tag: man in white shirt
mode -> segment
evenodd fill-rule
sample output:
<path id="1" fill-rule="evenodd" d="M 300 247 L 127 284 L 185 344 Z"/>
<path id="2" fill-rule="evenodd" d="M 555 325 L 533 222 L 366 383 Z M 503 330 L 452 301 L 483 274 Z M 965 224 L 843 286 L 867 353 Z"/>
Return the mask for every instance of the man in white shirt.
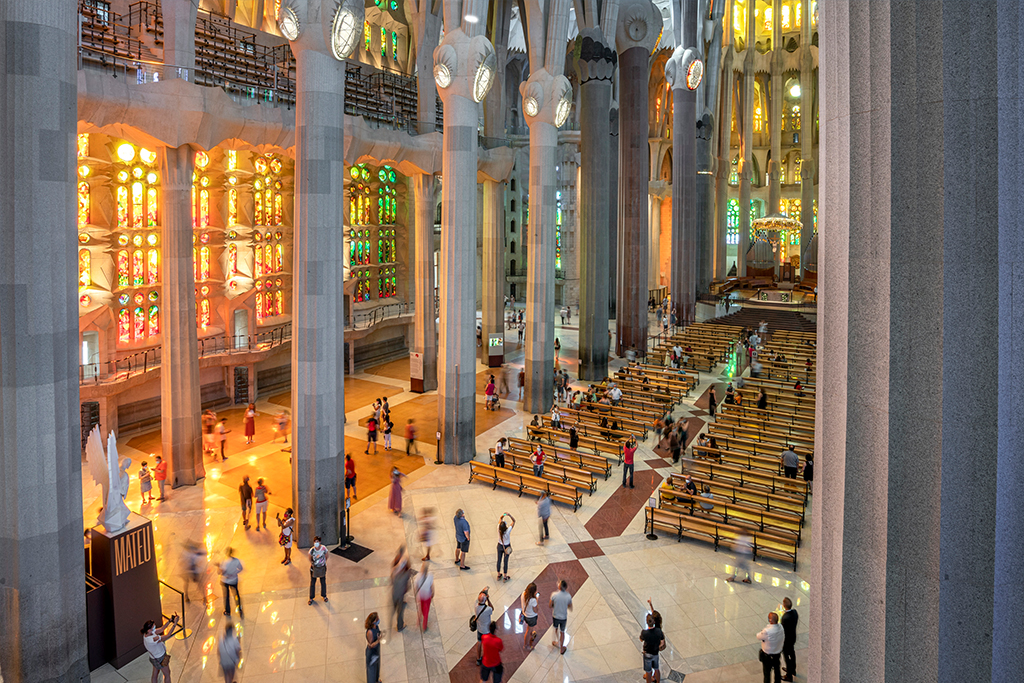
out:
<path id="1" fill-rule="evenodd" d="M 622 391 L 617 385 L 612 388 L 610 393 L 613 404 L 617 405 L 622 397 Z"/>
<path id="2" fill-rule="evenodd" d="M 566 651 L 565 642 L 566 628 L 568 611 L 572 610 L 572 596 L 567 590 L 567 581 L 561 580 L 559 584 L 559 590 L 551 595 L 550 602 L 550 606 L 552 610 L 552 619 L 556 637 L 556 641 L 552 643 L 553 646 L 560 647 L 560 653 L 564 655 Z"/>
<path id="3" fill-rule="evenodd" d="M 243 569 L 242 562 L 233 556 L 233 549 L 229 547 L 226 550 L 226 558 L 221 564 L 219 568 L 224 596 L 224 615 L 229 616 L 231 604 L 230 601 L 230 593 L 233 589 L 240 617 L 244 617 L 238 589 L 238 575 Z"/>
<path id="4" fill-rule="evenodd" d="M 774 677 L 775 683 L 781 683 L 780 658 L 784 642 L 784 631 L 779 622 L 778 614 L 774 612 L 768 612 L 768 625 L 755 636 L 761 643 L 761 652 L 759 656 L 762 663 L 764 683 L 770 683 L 771 672 L 774 671 Z"/>
<path id="5" fill-rule="evenodd" d="M 480 665 L 482 661 L 482 636 L 490 633 L 490 626 L 493 614 L 493 606 L 489 599 L 488 587 L 478 594 L 478 600 L 474 610 L 476 618 L 476 625 L 478 645 L 477 646 L 477 664 Z"/>
<path id="6" fill-rule="evenodd" d="M 160 672 L 164 673 L 164 683 L 171 683 L 169 664 L 170 658 L 166 651 L 165 641 L 169 639 L 176 633 L 175 628 L 178 624 L 178 616 L 174 615 L 170 621 L 158 628 L 153 620 L 146 622 L 141 631 L 144 637 L 144 644 L 153 668 L 151 679 L 151 683 L 158 683 Z"/>

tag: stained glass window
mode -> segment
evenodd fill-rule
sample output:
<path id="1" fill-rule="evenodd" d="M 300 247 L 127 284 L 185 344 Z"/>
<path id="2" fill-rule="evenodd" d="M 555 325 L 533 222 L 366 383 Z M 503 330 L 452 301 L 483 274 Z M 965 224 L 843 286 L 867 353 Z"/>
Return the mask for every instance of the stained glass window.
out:
<path id="1" fill-rule="evenodd" d="M 117 187 L 117 228 L 128 228 L 128 191 L 126 187 L 122 185 Z"/>
<path id="2" fill-rule="evenodd" d="M 129 287 L 130 281 L 130 261 L 129 252 L 126 250 L 120 250 L 117 255 L 118 286 L 121 288 Z"/>
<path id="3" fill-rule="evenodd" d="M 561 229 L 563 217 L 562 200 L 562 194 L 560 190 L 556 192 L 555 227 L 555 265 L 556 269 L 561 269 L 562 265 L 561 260 Z"/>
<path id="4" fill-rule="evenodd" d="M 275 315 L 282 315 L 284 312 L 284 294 L 281 289 L 277 289 L 274 293 L 275 303 Z"/>
<path id="5" fill-rule="evenodd" d="M 237 224 L 237 189 L 231 187 L 228 192 L 228 225 L 233 226 Z"/>
<path id="6" fill-rule="evenodd" d="M 727 212 L 726 244 L 735 245 L 739 243 L 739 203 L 737 199 L 730 199 L 728 203 Z"/>
<path id="7" fill-rule="evenodd" d="M 210 247 L 203 245 L 199 251 L 199 280 L 204 281 L 210 279 L 210 262 L 211 252 Z"/>
<path id="8" fill-rule="evenodd" d="M 387 52 L 387 30 L 382 26 L 380 29 L 381 51 L 381 56 L 386 58 Z"/>
<path id="9" fill-rule="evenodd" d="M 142 182 L 136 182 L 131 185 L 132 201 L 132 227 L 139 229 L 143 227 L 143 221 L 144 211 L 143 207 L 144 203 L 143 197 L 144 195 Z"/>
<path id="10" fill-rule="evenodd" d="M 144 252 L 140 249 L 136 249 L 132 255 L 132 285 L 136 287 L 142 286 L 144 283 Z"/>
<path id="11" fill-rule="evenodd" d="M 158 209 L 157 190 L 153 187 L 149 187 L 147 190 L 147 225 L 150 227 L 155 227 L 158 223 Z"/>
<path id="12" fill-rule="evenodd" d="M 753 124 L 753 128 L 755 132 L 761 131 L 763 123 L 763 115 L 762 108 L 759 106 L 754 109 Z"/>
<path id="13" fill-rule="evenodd" d="M 89 134 L 87 133 L 77 134 L 77 158 L 85 158 L 89 156 Z"/>
<path id="14" fill-rule="evenodd" d="M 119 342 L 126 343 L 130 341 L 131 337 L 131 332 L 130 315 L 128 309 L 122 308 L 118 313 L 118 338 Z"/>
<path id="15" fill-rule="evenodd" d="M 160 259 L 158 249 L 154 248 L 148 249 L 147 262 L 147 284 L 154 285 L 158 283 L 159 279 L 159 263 Z"/>
<path id="16" fill-rule="evenodd" d="M 791 29 L 791 9 L 788 5 L 784 5 L 781 10 L 781 25 L 782 29 Z"/>
<path id="17" fill-rule="evenodd" d="M 275 272 L 281 272 L 283 269 L 284 258 L 283 260 L 283 245 L 279 242 L 274 245 L 274 268 Z"/>
<path id="18" fill-rule="evenodd" d="M 90 223 L 90 212 L 91 208 L 90 199 L 90 191 L 89 184 L 83 181 L 78 184 L 78 225 L 82 227 Z"/>
<path id="19" fill-rule="evenodd" d="M 87 249 L 81 249 L 79 252 L 79 288 L 86 288 L 90 287 L 92 283 L 91 278 L 91 252 Z"/>
<path id="20" fill-rule="evenodd" d="M 231 243 L 228 247 L 228 272 L 231 276 L 237 273 L 237 244 Z"/>
<path id="21" fill-rule="evenodd" d="M 158 306 L 154 305 L 149 307 L 148 314 L 148 335 L 151 337 L 158 335 L 160 330 L 159 325 L 159 310 Z"/>
<path id="22" fill-rule="evenodd" d="M 144 309 L 141 307 L 136 307 L 133 312 L 133 340 L 138 341 L 144 339 L 146 330 L 146 318 Z"/>
<path id="23" fill-rule="evenodd" d="M 398 36 L 397 32 L 392 32 L 391 36 L 392 40 L 392 56 L 393 60 L 398 61 Z"/>
<path id="24" fill-rule="evenodd" d="M 366 51 L 369 52 L 371 49 L 372 33 L 371 26 L 368 22 L 364 22 L 364 42 Z"/>
<path id="25" fill-rule="evenodd" d="M 197 309 L 198 325 L 202 330 L 206 330 L 210 326 L 211 320 L 210 307 L 210 303 L 208 299 L 204 298 L 199 301 Z"/>
<path id="26" fill-rule="evenodd" d="M 226 167 L 228 171 L 233 171 L 237 170 L 237 151 L 233 150 L 227 150 L 225 153 Z"/>

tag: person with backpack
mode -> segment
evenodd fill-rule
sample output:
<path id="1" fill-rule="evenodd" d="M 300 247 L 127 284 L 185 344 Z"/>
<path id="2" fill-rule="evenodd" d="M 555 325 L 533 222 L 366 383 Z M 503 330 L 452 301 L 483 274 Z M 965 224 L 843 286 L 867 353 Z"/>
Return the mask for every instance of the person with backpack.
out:
<path id="1" fill-rule="evenodd" d="M 491 619 L 493 612 L 493 606 L 489 598 L 489 587 L 485 587 L 478 595 L 478 599 L 474 609 L 474 615 L 471 619 L 470 625 L 470 629 L 477 631 L 477 657 L 476 662 L 478 666 L 482 664 L 482 637 L 490 633 Z"/>

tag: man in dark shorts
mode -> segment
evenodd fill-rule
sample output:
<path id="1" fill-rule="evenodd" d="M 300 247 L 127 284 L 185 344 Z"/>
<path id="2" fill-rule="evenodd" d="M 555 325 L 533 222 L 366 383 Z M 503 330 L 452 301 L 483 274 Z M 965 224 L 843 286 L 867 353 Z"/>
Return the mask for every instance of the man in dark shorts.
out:
<path id="1" fill-rule="evenodd" d="M 466 557 L 468 553 L 470 540 L 470 526 L 465 517 L 462 509 L 457 509 L 454 520 L 456 545 L 455 564 L 459 566 L 460 570 L 467 570 L 470 568 L 465 565 Z"/>
<path id="2" fill-rule="evenodd" d="M 349 488 L 352 488 L 353 498 L 357 500 L 356 483 L 356 477 L 355 464 L 349 452 L 345 458 L 345 481 L 344 483 L 347 494 Z"/>
<path id="3" fill-rule="evenodd" d="M 253 490 L 249 483 L 249 475 L 243 477 L 242 483 L 239 487 L 243 523 L 246 530 L 250 528 L 249 519 L 253 504 Z"/>
<path id="4" fill-rule="evenodd" d="M 503 673 L 503 665 L 501 661 L 501 653 L 503 649 L 503 641 L 495 633 L 497 623 L 491 622 L 487 633 L 481 635 L 482 660 L 480 674 L 480 681 L 485 682 L 502 683 Z"/>
<path id="5" fill-rule="evenodd" d="M 646 617 L 647 629 L 642 630 L 639 638 L 642 642 L 644 680 L 648 683 L 660 683 L 660 651 L 666 648 L 666 642 L 661 626 L 662 621 L 659 613 L 653 610 L 650 599 L 647 601 L 652 610 Z"/>
<path id="6" fill-rule="evenodd" d="M 364 453 L 369 454 L 369 449 L 371 442 L 373 445 L 375 455 L 377 452 L 377 432 L 378 423 L 376 417 L 371 415 L 367 423 L 367 447 Z"/>

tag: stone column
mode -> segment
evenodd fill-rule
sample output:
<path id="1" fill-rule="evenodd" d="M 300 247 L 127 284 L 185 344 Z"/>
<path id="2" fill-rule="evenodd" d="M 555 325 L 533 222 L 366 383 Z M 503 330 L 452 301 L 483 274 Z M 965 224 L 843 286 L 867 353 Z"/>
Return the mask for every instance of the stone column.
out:
<path id="1" fill-rule="evenodd" d="M 195 54 L 195 34 L 197 19 L 198 3 L 173 0 L 169 0 L 161 4 L 161 11 L 164 31 L 163 38 L 164 42 L 163 55 L 165 65 L 178 68 L 165 68 L 163 78 L 182 78 L 194 82 Z"/>
<path id="2" fill-rule="evenodd" d="M 621 356 L 634 344 L 640 353 L 646 350 L 648 330 L 647 306 L 648 296 L 648 223 L 647 206 L 649 162 L 648 84 L 650 75 L 649 58 L 662 27 L 661 15 L 650 0 L 625 0 L 620 6 L 615 45 L 619 53 L 621 97 L 620 124 L 620 164 L 618 253 L 629 256 L 619 262 L 616 331 L 616 353 Z"/>
<path id="3" fill-rule="evenodd" d="M 463 21 L 465 16 L 480 16 L 484 8 L 482 0 L 454 0 L 444 4 L 445 37 L 434 53 L 434 69 L 444 106 L 444 142 L 442 200 L 443 204 L 439 288 L 441 293 L 438 371 L 438 412 L 442 435 L 441 444 L 444 462 L 458 465 L 475 457 L 475 378 L 477 365 L 475 339 L 477 179 L 477 99 L 472 96 L 477 65 L 493 59 L 493 47 L 480 33 L 483 24 Z"/>
<path id="4" fill-rule="evenodd" d="M 1016 48 L 1024 15 L 1019 3 L 1007 0 L 977 3 L 855 4 L 831 0 L 821 9 L 822 146 L 824 150 L 821 247 L 816 439 L 821 487 L 815 489 L 814 528 L 827 531 L 813 549 L 812 585 L 819 587 L 810 608 L 809 680 L 897 681 L 976 680 L 1013 681 L 1020 677 L 1021 649 L 1018 640 L 1024 597 L 1017 578 L 1024 568 L 1019 548 L 1024 539 L 1022 395 L 1022 319 L 1020 315 L 1024 226 L 1018 175 L 1024 104 L 1019 86 L 1024 61 Z M 964 63 L 962 37 L 988 35 Z M 921 43 L 920 35 L 935 36 L 935 42 Z"/>
<path id="5" fill-rule="evenodd" d="M 608 233 L 609 264 L 608 273 L 609 277 L 608 286 L 609 316 L 613 318 L 617 318 L 617 286 L 619 265 L 618 248 L 619 224 L 620 219 L 618 198 L 619 192 L 619 177 L 620 159 L 619 136 L 619 110 L 617 103 L 613 101 L 609 116 L 609 126 L 610 134 L 608 139 L 609 151 L 609 160 L 607 178 L 608 206 L 609 204 L 608 219 L 609 226 Z"/>
<path id="6" fill-rule="evenodd" d="M 416 70 L 424 78 L 417 78 L 417 132 L 423 134 L 435 131 L 437 88 L 433 78 L 427 77 L 433 66 L 433 51 L 437 46 L 441 31 L 441 19 L 438 4 L 432 0 L 413 0 L 405 5 L 410 18 L 409 25 L 412 42 L 410 49 L 415 50 Z"/>
<path id="7" fill-rule="evenodd" d="M 648 252 L 648 289 L 654 289 L 660 286 L 660 263 L 661 221 L 661 196 L 655 192 L 651 192 L 648 196 L 648 227 L 649 231 Z"/>
<path id="8" fill-rule="evenodd" d="M 681 40 L 665 67 L 666 77 L 672 89 L 673 104 L 672 245 L 672 260 L 671 281 L 672 305 L 678 321 L 684 324 L 695 319 L 697 251 L 697 239 L 696 124 L 697 92 L 686 85 L 686 72 L 692 60 L 704 57 L 696 51 L 697 0 L 686 0 L 677 19 L 681 29 Z"/>
<path id="9" fill-rule="evenodd" d="M 612 166 L 609 144 L 609 111 L 611 96 L 611 81 L 617 59 L 616 53 L 608 47 L 601 32 L 592 28 L 583 28 L 581 34 L 581 53 L 576 65 L 580 81 L 580 151 L 581 163 L 579 197 L 580 224 L 578 245 L 580 256 L 579 378 L 590 382 L 607 377 L 609 290 L 609 206 L 611 195 L 606 184 Z"/>
<path id="10" fill-rule="evenodd" d="M 728 182 L 731 169 L 731 137 L 733 92 L 735 79 L 730 60 L 727 56 L 722 81 L 721 109 L 719 117 L 718 154 L 718 166 L 716 182 L 716 212 L 715 253 L 715 269 L 714 276 L 716 280 L 725 280 L 729 267 L 727 260 L 728 206 L 730 187 Z"/>
<path id="11" fill-rule="evenodd" d="M 814 224 L 814 177 L 816 166 L 813 149 L 815 112 L 815 95 L 818 89 L 814 79 L 813 60 L 810 48 L 812 36 L 810 8 L 810 0 L 801 0 L 803 20 L 801 30 L 801 68 L 800 75 L 801 97 L 801 129 L 800 133 L 801 153 L 801 209 L 800 218 L 802 225 L 800 240 L 800 260 L 801 278 L 807 274 L 807 251 L 813 238 Z"/>
<path id="12" fill-rule="evenodd" d="M 732 56 L 730 27 L 723 20 L 728 3 L 715 2 L 711 7 L 710 24 L 697 25 L 698 36 L 696 45 L 708 44 L 704 80 L 698 88 L 696 134 L 696 190 L 697 194 L 696 217 L 696 241 L 697 245 L 696 290 L 697 295 L 708 292 L 716 271 L 717 179 L 721 166 L 716 156 L 716 147 L 718 143 L 718 110 L 722 88 L 724 55 Z M 680 3 L 676 0 L 672 5 L 677 8 Z"/>
<path id="13" fill-rule="evenodd" d="M 768 166 L 769 178 L 769 195 L 766 215 L 771 215 L 779 212 L 781 196 L 781 176 L 782 154 L 781 147 L 783 104 L 784 98 L 783 88 L 781 15 L 782 7 L 782 0 L 773 0 L 771 73 L 769 98 L 770 106 L 770 114 L 767 118 L 770 136 L 771 161 Z M 806 24 L 810 24 L 809 18 Z"/>
<path id="14" fill-rule="evenodd" d="M 504 229 L 504 199 L 503 184 L 492 180 L 486 180 L 483 184 L 483 237 L 482 260 L 482 362 L 487 365 L 489 361 L 489 350 L 488 341 L 491 335 L 504 335 L 504 256 L 505 250 Z"/>
<path id="15" fill-rule="evenodd" d="M 754 12 L 748 10 L 743 69 L 743 84 L 742 113 L 740 117 L 742 132 L 740 141 L 742 155 L 738 166 L 740 187 L 739 195 L 739 241 L 737 255 L 737 277 L 745 277 L 747 269 L 747 254 L 750 248 L 750 228 L 751 184 L 753 137 L 754 87 L 755 72 L 754 63 L 756 22 Z"/>
<path id="16" fill-rule="evenodd" d="M 410 377 L 412 391 L 423 392 L 437 390 L 437 328 L 435 308 L 434 237 L 434 177 L 427 174 L 417 174 L 410 177 L 414 210 L 414 300 L 413 353 L 419 353 L 422 363 L 422 378 Z"/>
<path id="17" fill-rule="evenodd" d="M 201 410 L 194 272 L 192 251 L 193 231 L 191 208 L 194 161 L 197 148 L 187 144 L 174 148 L 162 147 L 158 150 L 162 192 L 161 223 L 163 230 L 162 268 L 163 312 L 161 343 L 161 437 L 163 457 L 168 464 L 168 479 L 172 486 L 193 485 L 206 474 L 201 439 Z"/>
<path id="18" fill-rule="evenodd" d="M 85 627 L 81 445 L 78 364 L 79 336 L 76 231 L 76 72 L 77 16 L 71 3 L 52 0 L 0 3 L 0 153 L 7 162 L 0 169 L 0 395 L 0 468 L 4 483 L 0 517 L 0 669 L 6 681 L 32 682 L 88 679 Z"/>
<path id="19" fill-rule="evenodd" d="M 299 547 L 309 546 L 316 535 L 328 546 L 339 542 L 343 492 L 344 420 L 344 311 L 343 294 L 344 262 L 344 116 L 344 63 L 333 56 L 324 39 L 330 30 L 320 22 L 331 22 L 333 3 L 326 0 L 308 0 L 305 9 L 297 8 L 304 30 L 291 45 L 296 58 L 296 141 L 293 286 L 293 331 L 291 357 L 293 442 L 292 459 L 292 502 L 296 513 Z"/>

